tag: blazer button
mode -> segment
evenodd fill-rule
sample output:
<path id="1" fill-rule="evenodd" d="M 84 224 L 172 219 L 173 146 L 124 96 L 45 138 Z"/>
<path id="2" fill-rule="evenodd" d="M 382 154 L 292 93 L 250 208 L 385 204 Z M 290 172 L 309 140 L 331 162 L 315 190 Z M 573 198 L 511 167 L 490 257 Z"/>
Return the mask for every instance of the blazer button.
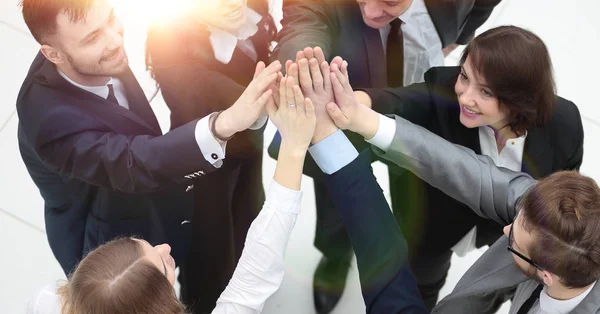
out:
<path id="1" fill-rule="evenodd" d="M 218 158 L 218 155 L 214 153 L 210 156 L 215 160 L 219 159 Z"/>
<path id="2" fill-rule="evenodd" d="M 186 191 L 187 192 L 188 192 L 194 188 L 194 187 L 193 183 L 192 185 L 187 186 Z"/>

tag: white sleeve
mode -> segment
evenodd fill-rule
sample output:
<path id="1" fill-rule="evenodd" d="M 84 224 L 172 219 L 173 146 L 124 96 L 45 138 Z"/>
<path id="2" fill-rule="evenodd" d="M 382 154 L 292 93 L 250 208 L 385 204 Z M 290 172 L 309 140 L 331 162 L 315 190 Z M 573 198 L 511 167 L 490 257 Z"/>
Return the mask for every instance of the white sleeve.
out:
<path id="1" fill-rule="evenodd" d="M 289 238 L 301 208 L 302 192 L 288 189 L 280 185 L 273 180 L 267 193 L 265 205 L 258 216 L 253 222 L 248 232 L 243 252 L 233 275 L 228 285 L 218 300 L 216 308 L 211 312 L 215 314 L 253 314 L 260 313 L 267 299 L 280 288 L 284 275 L 284 259 Z"/>
<path id="2" fill-rule="evenodd" d="M 227 143 L 220 144 L 214 137 L 211 132 L 209 124 L 211 113 L 197 122 L 195 130 L 195 138 L 199 148 L 203 154 L 204 158 L 216 168 L 220 168 L 222 164 L 225 157 L 225 151 Z"/>

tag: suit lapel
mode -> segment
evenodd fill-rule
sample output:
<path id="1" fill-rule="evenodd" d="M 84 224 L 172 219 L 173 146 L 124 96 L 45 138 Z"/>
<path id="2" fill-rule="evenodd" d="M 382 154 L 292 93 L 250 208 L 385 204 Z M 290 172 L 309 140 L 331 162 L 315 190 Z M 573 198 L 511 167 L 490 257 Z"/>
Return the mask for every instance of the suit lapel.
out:
<path id="1" fill-rule="evenodd" d="M 353 0 L 352 3 L 352 17 L 355 21 L 355 25 L 361 25 L 362 29 L 362 35 L 367 56 L 367 61 L 371 86 L 369 87 L 378 88 L 382 88 L 387 87 L 387 75 L 386 58 L 384 53 L 384 49 L 379 29 L 373 29 L 364 23 L 359 7 Z"/>
<path id="2" fill-rule="evenodd" d="M 533 128 L 528 131 L 523 154 L 522 167 L 522 171 L 529 174 L 534 178 L 539 179 L 553 172 L 553 157 L 554 151 L 550 143 L 550 139 L 546 128 Z"/>
<path id="3" fill-rule="evenodd" d="M 505 237 L 502 237 L 492 245 L 475 263 L 463 276 L 457 284 L 453 292 L 441 301 L 440 305 L 447 302 L 451 302 L 454 299 L 479 295 L 509 287 L 516 286 L 528 278 L 517 268 L 511 255 L 506 249 L 509 240 Z"/>
<path id="4" fill-rule="evenodd" d="M 53 88 L 64 92 L 80 100 L 76 105 L 89 111 L 96 113 L 101 116 L 106 114 L 107 112 L 123 116 L 154 133 L 158 135 L 162 134 L 157 121 L 141 89 L 129 69 L 120 77 L 125 87 L 130 108 L 134 108 L 141 113 L 135 112 L 122 107 L 94 94 L 79 88 L 73 85 L 60 76 L 52 63 L 46 60 L 45 61 L 36 78 L 41 84 L 48 85 Z M 136 114 L 144 115 L 148 122 L 142 117 Z M 140 99 L 144 98 L 144 104 Z M 133 78 L 134 84 L 130 83 Z"/>
<path id="5" fill-rule="evenodd" d="M 143 120 L 145 124 L 159 134 L 162 134 L 159 124 L 153 111 L 143 91 L 131 70 L 128 68 L 123 74 L 117 77 L 123 82 L 125 87 L 130 110 Z"/>
<path id="6" fill-rule="evenodd" d="M 532 280 L 527 280 L 519 285 L 517 289 L 510 308 L 509 314 L 516 314 L 519 310 L 529 298 L 537 287 L 538 287 L 540 283 L 536 281 Z"/>
<path id="7" fill-rule="evenodd" d="M 597 281 L 595 285 L 590 292 L 582 301 L 571 313 L 574 314 L 579 314 L 598 313 L 600 310 L 600 285 Z"/>

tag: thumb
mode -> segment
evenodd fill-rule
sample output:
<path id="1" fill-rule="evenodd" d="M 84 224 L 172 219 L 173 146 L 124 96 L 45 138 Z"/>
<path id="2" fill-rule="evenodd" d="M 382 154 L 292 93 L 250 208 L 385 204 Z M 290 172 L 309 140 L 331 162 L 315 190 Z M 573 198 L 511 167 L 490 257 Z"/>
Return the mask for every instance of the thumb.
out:
<path id="1" fill-rule="evenodd" d="M 255 71 L 253 78 L 256 78 L 266 67 L 264 62 L 260 61 L 261 62 L 258 62 L 256 66 Z"/>
<path id="2" fill-rule="evenodd" d="M 273 120 L 273 118 L 276 114 L 278 110 L 278 106 L 274 100 L 273 97 L 269 97 L 272 98 L 268 100 L 265 105 L 266 110 L 268 115 L 271 120 Z"/>
<path id="3" fill-rule="evenodd" d="M 337 126 L 341 129 L 347 129 L 349 124 L 349 120 L 347 118 L 340 109 L 337 104 L 331 102 L 326 105 L 327 112 Z"/>

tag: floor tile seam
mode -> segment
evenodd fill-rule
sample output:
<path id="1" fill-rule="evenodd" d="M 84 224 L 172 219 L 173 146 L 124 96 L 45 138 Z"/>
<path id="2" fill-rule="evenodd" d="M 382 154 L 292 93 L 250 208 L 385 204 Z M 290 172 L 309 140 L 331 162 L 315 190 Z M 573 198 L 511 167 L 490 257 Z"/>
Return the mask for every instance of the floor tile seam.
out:
<path id="1" fill-rule="evenodd" d="M 43 234 L 45 234 L 45 230 L 26 220 L 16 215 L 15 215 L 8 211 L 1 208 L 0 209 L 0 215 L 4 214 L 13 219 Z"/>

